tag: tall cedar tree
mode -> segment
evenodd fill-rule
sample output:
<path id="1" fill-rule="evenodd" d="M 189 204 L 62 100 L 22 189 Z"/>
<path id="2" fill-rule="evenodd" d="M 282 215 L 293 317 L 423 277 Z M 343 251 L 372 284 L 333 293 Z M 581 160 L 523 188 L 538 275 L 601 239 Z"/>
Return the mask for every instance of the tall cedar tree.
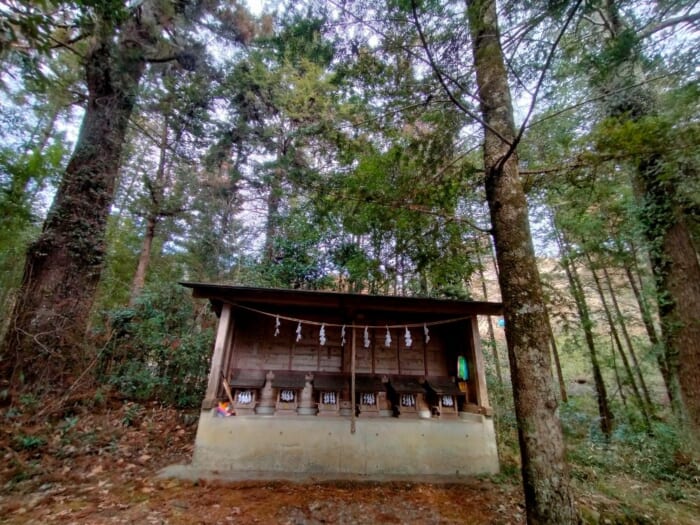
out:
<path id="1" fill-rule="evenodd" d="M 50 378 L 53 386 L 65 385 L 86 361 L 83 342 L 96 289 L 102 269 L 105 252 L 104 242 L 106 223 L 113 197 L 127 125 L 134 107 L 137 89 L 145 67 L 144 46 L 154 38 L 138 17 L 131 15 L 120 24 L 108 19 L 101 20 L 105 28 L 97 35 L 84 59 L 84 70 L 88 96 L 83 121 L 74 151 L 67 166 L 40 236 L 28 248 L 21 286 L 0 354 L 1 374 L 9 381 L 12 388 Z"/>
<path id="2" fill-rule="evenodd" d="M 521 453 L 528 523 L 577 523 L 577 517 L 565 460 L 563 435 L 557 413 L 557 404 L 551 370 L 547 316 L 529 228 L 527 205 L 519 174 L 517 155 L 512 147 L 516 140 L 511 99 L 500 39 L 495 0 L 469 0 L 467 4 L 478 91 L 484 123 L 484 163 L 487 198 L 490 210 L 499 269 L 499 280 L 503 299 L 509 357 Z"/>
<path id="3" fill-rule="evenodd" d="M 85 77 L 88 94 L 84 117 L 73 154 L 64 173 L 41 234 L 28 248 L 21 287 L 0 352 L 0 376 L 8 381 L 11 390 L 16 390 L 26 384 L 65 387 L 84 371 L 91 354 L 84 340 L 95 295 L 105 259 L 105 233 L 107 220 L 113 200 L 128 123 L 135 105 L 139 85 L 148 62 L 159 63 L 177 61 L 180 67 L 191 70 L 197 67 L 199 45 L 195 39 L 175 38 L 171 27 L 207 15 L 211 4 L 199 2 L 147 0 L 133 3 L 127 9 L 120 0 L 96 2 L 92 16 L 79 17 L 87 22 L 78 28 L 78 40 L 88 39 L 90 46 L 83 59 Z M 210 27 L 229 43 L 248 43 L 256 28 L 245 9 L 235 1 L 216 6 L 216 16 L 209 19 Z"/>
<path id="4" fill-rule="evenodd" d="M 647 238 L 652 269 L 655 280 L 660 319 L 672 391 L 679 385 L 682 404 L 697 441 L 700 441 L 700 383 L 697 379 L 697 372 L 700 368 L 700 265 L 692 238 L 687 214 L 680 202 L 678 186 L 687 175 L 674 168 L 657 145 L 650 139 L 647 151 L 638 157 L 634 182 L 642 204 L 642 224 Z M 608 44 L 612 51 L 613 60 L 601 76 L 601 81 L 613 83 L 621 81 L 626 88 L 609 108 L 609 115 L 623 122 L 628 119 L 636 123 L 655 115 L 655 97 L 647 84 L 638 81 L 640 43 L 629 44 L 631 30 L 623 21 L 618 10 L 618 2 L 606 2 L 607 27 L 612 31 Z M 678 20 L 694 20 L 693 15 Z"/>

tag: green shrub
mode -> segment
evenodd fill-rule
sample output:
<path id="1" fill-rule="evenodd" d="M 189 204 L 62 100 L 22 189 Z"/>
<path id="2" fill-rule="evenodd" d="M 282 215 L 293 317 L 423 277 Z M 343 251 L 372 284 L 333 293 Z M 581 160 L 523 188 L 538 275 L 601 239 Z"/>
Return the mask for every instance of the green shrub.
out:
<path id="1" fill-rule="evenodd" d="M 143 407 L 136 403 L 129 403 L 126 407 L 122 421 L 123 426 L 133 426 L 137 423 L 141 416 L 143 411 Z"/>
<path id="2" fill-rule="evenodd" d="M 18 451 L 25 450 L 31 450 L 39 448 L 43 446 L 47 443 L 46 439 L 40 436 L 19 434 L 13 438 L 13 448 Z"/>
<path id="3" fill-rule="evenodd" d="M 108 313 L 114 335 L 102 358 L 100 365 L 100 377 L 106 383 L 112 386 L 124 396 L 135 401 L 158 400 L 166 404 L 181 407 L 194 407 L 201 401 L 206 385 L 210 355 L 215 331 L 210 327 L 202 327 L 201 316 L 197 316 L 193 300 L 183 288 L 177 285 L 169 285 L 146 289 L 133 307 L 117 309 Z"/>
<path id="4" fill-rule="evenodd" d="M 684 451 L 684 441 L 678 428 L 672 424 L 661 421 L 653 421 L 650 433 L 641 423 L 635 413 L 627 414 L 622 407 L 618 407 L 614 429 L 609 441 L 605 439 L 599 428 L 594 400 L 574 398 L 569 404 L 562 407 L 561 420 L 568 442 L 568 457 L 574 475 L 582 479 L 589 479 L 593 471 L 601 473 L 624 473 L 637 479 L 672 482 L 679 480 L 691 480 L 699 474 L 698 465 L 688 458 L 692 457 Z"/>

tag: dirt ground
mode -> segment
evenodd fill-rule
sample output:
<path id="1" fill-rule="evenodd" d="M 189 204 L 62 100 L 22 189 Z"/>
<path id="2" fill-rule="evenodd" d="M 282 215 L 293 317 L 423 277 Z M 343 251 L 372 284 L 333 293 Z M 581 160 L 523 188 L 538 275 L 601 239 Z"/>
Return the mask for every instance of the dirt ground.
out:
<path id="1" fill-rule="evenodd" d="M 198 413 L 187 413 L 152 405 L 140 405 L 118 400 L 102 400 L 97 408 L 63 409 L 49 417 L 41 414 L 41 407 L 23 407 L 23 412 L 0 408 L 0 524 L 118 524 L 331 524 L 519 524 L 525 522 L 523 497 L 516 457 L 502 458 L 502 474 L 459 484 L 341 482 L 303 483 L 255 481 L 231 483 L 161 479 L 156 475 L 164 466 L 188 463 L 192 453 Z M 694 484 L 679 486 L 641 481 L 620 475 L 606 476 L 594 469 L 578 470 L 574 480 L 578 508 L 586 523 L 617 524 L 647 523 L 700 524 L 700 486 Z"/>
<path id="2" fill-rule="evenodd" d="M 0 522 L 14 524 L 24 523 L 99 524 L 125 523 L 144 524 L 254 524 L 317 524 L 328 523 L 351 524 L 393 524 L 524 523 L 524 505 L 519 482 L 474 479 L 460 485 L 437 485 L 414 483 L 325 482 L 321 483 L 259 482 L 217 483 L 156 478 L 158 471 L 166 465 L 189 462 L 196 429 L 196 414 L 184 414 L 171 409 L 114 402 L 111 408 L 62 415 L 51 423 L 28 424 L 26 418 L 4 411 L 1 441 L 4 464 L 0 473 Z"/>

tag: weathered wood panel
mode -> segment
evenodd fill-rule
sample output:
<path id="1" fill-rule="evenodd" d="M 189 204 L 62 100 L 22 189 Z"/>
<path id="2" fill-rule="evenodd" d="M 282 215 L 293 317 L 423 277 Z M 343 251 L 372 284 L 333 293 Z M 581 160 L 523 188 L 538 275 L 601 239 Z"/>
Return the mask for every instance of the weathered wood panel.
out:
<path id="1" fill-rule="evenodd" d="M 328 372 L 342 372 L 342 362 L 343 348 L 340 346 L 327 346 L 321 348 L 319 352 L 319 361 L 318 370 Z"/>
<path id="2" fill-rule="evenodd" d="M 347 326 L 345 347 L 341 346 L 341 327 L 325 327 L 326 345 L 320 346 L 320 325 L 302 324 L 300 341 L 296 341 L 297 323 L 282 320 L 279 329 L 279 334 L 275 336 L 275 318 L 243 312 L 239 312 L 232 359 L 229 368 L 339 372 L 349 372 L 351 368 L 351 354 L 352 328 Z M 464 335 L 462 330 L 455 330 L 455 326 L 438 326 L 430 328 L 430 342 L 426 345 L 422 328 L 411 328 L 412 346 L 406 347 L 404 328 L 390 328 L 391 342 L 390 347 L 385 346 L 386 328 L 380 327 L 370 328 L 368 332 L 370 343 L 369 349 L 364 347 L 364 326 L 358 325 L 356 329 L 356 373 L 367 373 L 421 376 L 426 374 L 426 367 L 429 376 L 447 376 L 455 374 L 452 356 L 460 346 L 468 345 L 468 341 L 461 341 Z"/>
<path id="3" fill-rule="evenodd" d="M 299 345 L 292 348 L 291 370 L 310 371 L 318 370 L 319 351 L 319 347 L 301 343 Z"/>
<path id="4" fill-rule="evenodd" d="M 422 341 L 414 341 L 411 347 L 406 347 L 403 341 L 399 351 L 399 355 L 400 373 L 410 375 L 425 375 L 424 346 Z"/>

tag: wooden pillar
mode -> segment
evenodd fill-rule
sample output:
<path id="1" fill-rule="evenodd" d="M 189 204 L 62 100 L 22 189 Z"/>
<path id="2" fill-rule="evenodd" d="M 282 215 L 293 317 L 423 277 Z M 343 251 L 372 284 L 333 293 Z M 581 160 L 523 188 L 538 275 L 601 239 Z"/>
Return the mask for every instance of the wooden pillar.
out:
<path id="1" fill-rule="evenodd" d="M 475 316 L 471 318 L 470 328 L 471 336 L 471 346 L 474 353 L 474 363 L 475 369 L 473 372 L 472 377 L 475 384 L 477 403 L 481 409 L 482 413 L 489 416 L 493 414 L 493 410 L 489 403 L 485 370 L 485 365 L 478 324 L 478 318 Z"/>
<path id="2" fill-rule="evenodd" d="M 222 308 L 218 324 L 217 332 L 210 369 L 208 384 L 205 397 L 201 408 L 207 410 L 216 406 L 218 397 L 218 391 L 224 364 L 229 361 L 227 358 L 230 353 L 230 346 L 233 322 L 232 317 L 232 305 L 224 303 Z"/>
<path id="3" fill-rule="evenodd" d="M 356 392 L 356 331 L 354 321 L 352 325 L 351 360 L 351 401 L 352 405 L 351 422 L 351 434 L 355 434 L 356 430 L 355 400 Z"/>

